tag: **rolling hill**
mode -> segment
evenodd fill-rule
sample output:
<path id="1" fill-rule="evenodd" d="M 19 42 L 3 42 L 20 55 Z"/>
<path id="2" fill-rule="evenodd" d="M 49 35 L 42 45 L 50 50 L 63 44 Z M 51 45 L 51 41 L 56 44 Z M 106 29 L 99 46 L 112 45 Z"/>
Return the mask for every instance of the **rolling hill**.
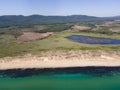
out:
<path id="1" fill-rule="evenodd" d="M 112 17 L 98 17 L 83 15 L 79 15 L 63 16 L 51 16 L 35 15 L 28 16 L 18 15 L 3 15 L 5 16 L 0 16 L 0 28 L 8 27 L 10 26 L 14 26 L 29 27 L 35 25 L 49 24 L 62 23 L 74 23 L 87 22 L 96 21 L 96 22 L 108 20 L 115 20 L 120 19 L 120 16 Z"/>

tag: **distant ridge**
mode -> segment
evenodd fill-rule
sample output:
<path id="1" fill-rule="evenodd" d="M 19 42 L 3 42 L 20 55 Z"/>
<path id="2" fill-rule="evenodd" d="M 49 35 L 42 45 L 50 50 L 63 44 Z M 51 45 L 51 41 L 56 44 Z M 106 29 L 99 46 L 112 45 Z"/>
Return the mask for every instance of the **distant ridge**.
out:
<path id="1" fill-rule="evenodd" d="M 62 16 L 52 16 L 36 15 L 25 16 L 21 15 L 3 15 L 5 16 L 0 16 L 0 25 L 1 29 L 2 27 L 17 26 L 29 26 L 41 24 L 48 24 L 63 23 L 71 23 L 82 22 L 97 21 L 112 20 L 120 20 L 120 16 L 110 17 L 98 17 L 92 16 L 82 15 L 78 15 Z"/>

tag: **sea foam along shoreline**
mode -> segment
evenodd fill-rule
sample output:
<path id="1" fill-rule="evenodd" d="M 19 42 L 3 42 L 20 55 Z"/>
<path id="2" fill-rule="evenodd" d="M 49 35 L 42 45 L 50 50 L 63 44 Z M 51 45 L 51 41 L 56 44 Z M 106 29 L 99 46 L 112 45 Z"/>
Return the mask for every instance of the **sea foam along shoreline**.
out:
<path id="1" fill-rule="evenodd" d="M 18 69 L 35 68 L 56 68 L 73 67 L 79 67 L 96 66 L 120 66 L 120 52 L 118 51 L 81 51 L 83 50 L 78 51 L 74 51 L 70 50 L 72 51 L 54 51 L 42 52 L 38 54 L 27 54 L 23 56 L 10 57 L 0 58 L 0 70 L 14 69 Z"/>

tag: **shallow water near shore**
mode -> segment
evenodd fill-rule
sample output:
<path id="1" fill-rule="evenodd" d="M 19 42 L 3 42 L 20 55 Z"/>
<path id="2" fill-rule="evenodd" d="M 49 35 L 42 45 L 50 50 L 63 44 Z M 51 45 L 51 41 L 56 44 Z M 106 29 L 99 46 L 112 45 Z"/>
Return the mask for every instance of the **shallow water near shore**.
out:
<path id="1" fill-rule="evenodd" d="M 120 71 L 119 73 L 120 67 L 111 68 L 99 67 L 98 68 L 92 67 L 89 67 L 85 68 L 76 68 L 58 69 L 46 69 L 42 70 L 42 71 L 38 69 L 20 70 L 11 70 L 3 71 L 8 73 L 6 73 L 0 72 L 1 75 L 0 80 L 0 90 L 120 90 Z M 26 74 L 29 72 L 27 71 L 35 72 L 31 74 L 32 73 Z M 16 75 L 19 74 L 20 74 L 21 72 L 21 75 Z M 93 72 L 90 71 L 93 70 Z"/>

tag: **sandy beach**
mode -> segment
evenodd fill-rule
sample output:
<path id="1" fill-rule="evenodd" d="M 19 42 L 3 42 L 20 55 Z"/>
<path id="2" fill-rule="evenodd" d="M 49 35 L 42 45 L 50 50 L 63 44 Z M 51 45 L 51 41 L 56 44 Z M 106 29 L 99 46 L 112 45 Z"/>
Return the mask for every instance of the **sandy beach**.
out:
<path id="1" fill-rule="evenodd" d="M 95 66 L 120 66 L 120 52 L 118 51 L 49 51 L 47 52 L 42 52 L 38 54 L 28 54 L 21 56 L 12 57 L 8 57 L 0 58 L 0 70 L 13 69 L 18 69 L 35 68 L 56 68 L 73 67 L 78 67 Z"/>

